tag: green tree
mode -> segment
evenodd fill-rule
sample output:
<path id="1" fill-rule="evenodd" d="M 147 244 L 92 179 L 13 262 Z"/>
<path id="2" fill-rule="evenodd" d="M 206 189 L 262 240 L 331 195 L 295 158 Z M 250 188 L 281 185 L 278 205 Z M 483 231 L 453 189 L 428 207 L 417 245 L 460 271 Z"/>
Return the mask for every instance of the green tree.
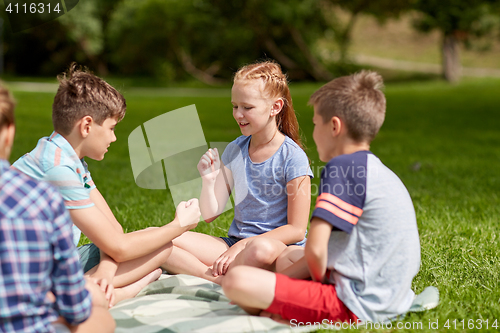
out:
<path id="1" fill-rule="evenodd" d="M 334 33 L 334 39 L 339 48 L 340 56 L 340 62 L 345 63 L 348 59 L 348 51 L 352 41 L 352 31 L 358 18 L 362 14 L 367 14 L 375 16 L 381 24 L 389 18 L 398 17 L 401 13 L 410 9 L 414 0 L 327 0 L 322 4 L 325 8 L 324 12 L 329 25 Z M 347 14 L 344 20 L 339 14 L 339 8 Z"/>
<path id="2" fill-rule="evenodd" d="M 107 27 L 109 20 L 109 16 L 113 9 L 122 0 L 85 0 L 78 3 L 72 10 L 56 19 L 41 25 L 15 33 L 4 23 L 5 68 L 7 72 L 14 74 L 29 75 L 56 75 L 65 69 L 73 60 L 97 70 L 100 74 L 104 75 L 108 73 L 107 59 L 109 52 L 107 45 Z M 29 24 L 36 18 L 28 15 L 26 24 Z"/>
<path id="3" fill-rule="evenodd" d="M 67 39 L 66 33 L 58 20 L 54 20 L 37 27 L 19 32 L 13 33 L 4 16 L 3 42 L 4 56 L 4 72 L 9 74 L 24 75 L 54 75 L 63 71 L 70 62 L 75 59 L 75 44 Z"/>
<path id="4" fill-rule="evenodd" d="M 233 48 L 237 49 L 248 41 L 247 34 L 236 27 L 230 30 L 214 10 L 206 1 L 164 0 L 145 0 L 141 1 L 125 0 L 111 16 L 109 35 L 112 52 L 111 62 L 126 74 L 150 74 L 169 79 L 181 78 L 185 72 L 204 82 L 211 84 L 216 84 L 220 82 L 222 63 L 227 60 Z"/>
<path id="5" fill-rule="evenodd" d="M 80 1 L 76 8 L 68 13 L 60 17 L 59 21 L 64 27 L 67 32 L 68 38 L 76 43 L 79 51 L 84 54 L 79 55 L 77 60 L 84 61 L 88 59 L 92 64 L 99 64 L 99 56 L 102 52 L 104 47 L 104 34 L 101 20 L 98 16 L 98 12 L 99 4 L 94 0 L 87 0 L 85 1 Z M 102 67 L 100 71 L 102 73 Z"/>
<path id="6" fill-rule="evenodd" d="M 211 0 L 212 4 L 220 11 L 222 17 L 226 18 L 231 26 L 241 26 L 254 34 L 254 44 L 263 54 L 268 54 L 282 64 L 288 71 L 291 77 L 304 79 L 312 77 L 317 80 L 327 80 L 333 77 L 318 59 L 313 50 L 314 43 L 324 32 L 327 27 L 319 0 L 275 0 L 271 1 L 259 0 Z"/>
<path id="7" fill-rule="evenodd" d="M 141 1 L 125 0 L 112 15 L 109 34 L 113 52 L 112 62 L 118 67 L 136 74 L 155 74 L 163 77 L 180 78 L 185 72 L 206 83 L 215 84 L 228 79 L 237 68 L 246 63 L 252 62 L 260 58 L 272 57 L 282 64 L 292 79 L 329 79 L 331 75 L 318 60 L 312 49 L 314 42 L 324 31 L 325 26 L 317 0 L 276 0 L 272 1 L 256 0 L 239 1 L 235 0 L 145 0 Z"/>
<path id="8" fill-rule="evenodd" d="M 101 75 L 108 75 L 107 55 L 108 51 L 106 48 L 107 34 L 107 30 L 111 14 L 116 6 L 122 1 L 120 0 L 86 0 L 79 2 L 76 8 L 59 18 L 59 22 L 63 25 L 67 33 L 68 39 L 76 43 L 77 47 L 77 60 L 81 62 L 88 63 L 92 68 L 96 68 Z"/>
<path id="9" fill-rule="evenodd" d="M 428 32 L 435 29 L 441 32 L 442 38 L 441 46 L 443 73 L 444 78 L 450 82 L 457 82 L 461 74 L 461 66 L 459 52 L 460 43 L 464 43 L 468 46 L 476 38 L 485 36 L 494 32 L 499 25 L 500 13 L 496 7 L 498 1 L 494 0 L 417 0 L 415 8 L 422 13 L 422 17 L 415 21 L 416 28 L 421 31 Z"/>

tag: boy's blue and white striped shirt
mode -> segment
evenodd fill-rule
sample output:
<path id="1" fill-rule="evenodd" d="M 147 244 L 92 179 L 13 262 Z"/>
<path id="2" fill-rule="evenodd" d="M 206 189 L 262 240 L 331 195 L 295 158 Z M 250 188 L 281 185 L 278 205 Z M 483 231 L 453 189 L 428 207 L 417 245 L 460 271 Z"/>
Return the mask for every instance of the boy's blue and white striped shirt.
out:
<path id="1" fill-rule="evenodd" d="M 80 209 L 95 206 L 90 197 L 90 192 L 95 186 L 90 174 L 87 165 L 83 159 L 79 159 L 75 151 L 71 145 L 63 136 L 54 131 L 51 136 L 41 138 L 34 149 L 17 160 L 13 165 L 13 167 L 35 179 L 49 182 L 57 188 L 63 197 L 65 205 L 67 209 Z M 75 225 L 73 229 L 74 244 L 77 245 L 79 241 L 81 232 Z"/>

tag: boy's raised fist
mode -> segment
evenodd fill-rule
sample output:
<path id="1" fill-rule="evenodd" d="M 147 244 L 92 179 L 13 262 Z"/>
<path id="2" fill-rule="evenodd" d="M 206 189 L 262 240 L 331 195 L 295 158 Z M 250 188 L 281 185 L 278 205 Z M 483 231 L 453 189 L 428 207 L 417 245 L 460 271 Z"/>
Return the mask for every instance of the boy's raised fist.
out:
<path id="1" fill-rule="evenodd" d="M 196 227 L 199 221 L 201 214 L 199 206 L 199 200 L 194 198 L 186 202 L 187 201 L 181 201 L 177 207 L 176 212 L 177 218 L 181 227 L 190 226 L 190 230 Z"/>

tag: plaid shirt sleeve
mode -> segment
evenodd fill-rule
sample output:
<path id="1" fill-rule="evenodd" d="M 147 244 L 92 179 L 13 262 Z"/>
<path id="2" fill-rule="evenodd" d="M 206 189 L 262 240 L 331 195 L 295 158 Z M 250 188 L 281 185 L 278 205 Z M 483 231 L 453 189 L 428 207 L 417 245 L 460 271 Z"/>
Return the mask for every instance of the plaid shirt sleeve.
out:
<path id="1" fill-rule="evenodd" d="M 81 323 L 90 317 L 91 310 L 91 298 L 89 293 L 85 287 L 85 282 L 79 260 L 78 254 L 72 240 L 72 223 L 68 212 L 65 208 L 62 199 L 59 195 L 53 195 L 59 199 L 51 201 L 51 210 L 56 214 L 53 220 L 54 226 L 54 230 L 51 241 L 53 245 L 54 253 L 54 265 L 52 273 L 53 287 L 53 292 L 56 298 L 56 304 L 59 314 L 65 318 L 69 324 L 74 325 Z"/>

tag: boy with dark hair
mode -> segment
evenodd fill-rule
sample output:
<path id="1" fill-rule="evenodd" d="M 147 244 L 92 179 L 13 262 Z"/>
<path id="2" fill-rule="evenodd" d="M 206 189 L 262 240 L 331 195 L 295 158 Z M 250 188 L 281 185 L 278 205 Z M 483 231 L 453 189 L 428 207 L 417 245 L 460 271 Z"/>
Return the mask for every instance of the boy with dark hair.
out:
<path id="1" fill-rule="evenodd" d="M 0 83 L 0 310 L 0 332 L 62 332 L 70 330 L 74 332 L 113 332 L 115 324 L 107 309 L 107 303 L 103 294 L 95 284 L 85 282 L 78 259 L 78 254 L 72 242 L 71 232 L 72 222 L 59 193 L 47 183 L 34 180 L 10 167 L 8 161 L 14 138 L 14 100 L 7 90 Z"/>
<path id="2" fill-rule="evenodd" d="M 236 267 L 228 273 L 223 282 L 223 289 L 228 297 L 251 313 L 260 313 L 263 309 L 274 318 L 280 318 L 296 322 L 352 322 L 361 321 L 384 322 L 408 311 L 415 297 L 410 284 L 420 268 L 420 245 L 414 209 L 409 193 L 399 178 L 368 150 L 384 120 L 386 101 L 382 90 L 382 77 L 374 72 L 363 71 L 356 74 L 335 79 L 322 87 L 312 95 L 310 102 L 314 107 L 314 129 L 313 136 L 321 160 L 328 163 L 322 171 L 320 193 L 311 219 L 310 230 L 303 257 L 285 271 L 285 276 L 250 267 Z M 309 272 L 313 281 L 298 280 L 290 277 L 306 278 Z"/>
<path id="3" fill-rule="evenodd" d="M 81 231 L 94 243 L 80 247 L 79 251 L 84 272 L 92 277 L 105 290 L 111 306 L 120 300 L 134 296 L 147 284 L 157 279 L 161 273 L 160 265 L 167 260 L 172 248 L 171 240 L 186 231 L 195 227 L 200 217 L 198 202 L 196 198 L 178 205 L 175 219 L 170 223 L 159 228 L 150 228 L 125 234 L 105 200 L 96 187 L 93 181 L 83 158 L 88 157 L 97 160 L 102 160 L 110 144 L 116 140 L 114 129 L 117 123 L 124 117 L 126 106 L 124 97 L 105 81 L 86 71 L 78 69 L 77 64 L 72 64 L 67 74 L 59 76 L 60 85 L 54 100 L 53 109 L 53 124 L 55 130 L 51 136 L 40 139 L 36 148 L 16 161 L 13 166 L 33 178 L 46 180 L 56 186 L 62 194 L 75 226 L 73 229 L 74 243 L 78 243 Z"/>

